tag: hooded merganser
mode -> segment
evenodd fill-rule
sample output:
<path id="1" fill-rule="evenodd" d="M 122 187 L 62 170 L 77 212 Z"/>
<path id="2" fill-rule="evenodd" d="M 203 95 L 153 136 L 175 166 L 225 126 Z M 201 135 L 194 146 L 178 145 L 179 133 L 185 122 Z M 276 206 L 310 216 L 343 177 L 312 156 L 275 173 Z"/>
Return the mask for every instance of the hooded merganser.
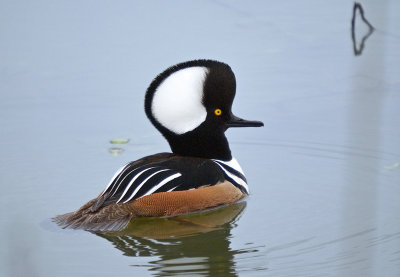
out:
<path id="1" fill-rule="evenodd" d="M 54 221 L 64 228 L 72 228 L 103 232 L 122 230 L 134 217 L 153 217 L 172 216 L 206 209 L 235 202 L 248 195 L 249 191 L 244 174 L 238 162 L 232 157 L 228 142 L 224 132 L 230 127 L 263 127 L 263 122 L 245 120 L 233 115 L 231 109 L 236 89 L 235 75 L 227 64 L 212 60 L 194 60 L 172 66 L 157 76 L 150 85 L 145 96 L 145 111 L 148 118 L 168 141 L 173 153 L 162 153 L 151 155 L 129 163 L 117 171 L 104 191 L 96 198 L 88 202 L 77 211 L 55 217 Z"/>

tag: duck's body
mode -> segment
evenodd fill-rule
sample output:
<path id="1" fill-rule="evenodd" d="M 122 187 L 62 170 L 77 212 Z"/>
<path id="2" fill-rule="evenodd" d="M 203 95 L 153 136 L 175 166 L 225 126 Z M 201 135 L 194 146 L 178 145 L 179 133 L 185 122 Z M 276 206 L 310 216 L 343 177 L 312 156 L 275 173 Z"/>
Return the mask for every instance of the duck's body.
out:
<path id="1" fill-rule="evenodd" d="M 239 164 L 231 155 L 228 142 L 224 134 L 228 127 L 262 126 L 262 122 L 245 120 L 235 117 L 230 111 L 235 92 L 235 78 L 229 66 L 219 62 L 208 60 L 197 60 L 176 65 L 161 73 L 152 83 L 147 91 L 145 101 L 145 111 L 150 120 L 169 142 L 173 153 L 162 153 L 149 156 L 130 163 L 123 167 L 115 174 L 107 187 L 97 198 L 90 201 L 77 211 L 56 217 L 55 221 L 62 227 L 78 228 L 95 231 L 114 231 L 123 229 L 133 217 L 151 217 L 170 216 L 202 210 L 235 202 L 246 196 L 249 192 L 244 174 Z"/>

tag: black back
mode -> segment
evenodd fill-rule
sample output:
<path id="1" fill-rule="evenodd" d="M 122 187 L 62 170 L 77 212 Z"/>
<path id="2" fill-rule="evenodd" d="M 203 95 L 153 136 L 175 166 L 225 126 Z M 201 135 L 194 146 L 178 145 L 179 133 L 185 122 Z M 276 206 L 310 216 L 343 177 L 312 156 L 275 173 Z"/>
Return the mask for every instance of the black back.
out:
<path id="1" fill-rule="evenodd" d="M 238 178 L 246 182 L 245 178 L 241 173 L 219 161 L 194 157 L 186 157 L 168 153 L 161 153 L 145 157 L 139 160 L 130 163 L 125 166 L 114 176 L 109 185 L 97 199 L 91 210 L 95 211 L 111 203 L 125 203 L 153 193 L 161 192 L 189 190 L 217 184 L 225 181 L 229 181 L 240 189 L 245 193 L 248 193 L 244 187 L 239 183 L 232 179 L 232 174 Z"/>

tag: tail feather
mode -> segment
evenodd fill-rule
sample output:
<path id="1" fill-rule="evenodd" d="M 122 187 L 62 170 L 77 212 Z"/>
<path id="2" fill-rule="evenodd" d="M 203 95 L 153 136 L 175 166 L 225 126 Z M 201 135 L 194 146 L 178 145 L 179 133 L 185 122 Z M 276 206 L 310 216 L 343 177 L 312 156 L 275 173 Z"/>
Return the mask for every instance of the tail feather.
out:
<path id="1" fill-rule="evenodd" d="M 124 209 L 123 204 L 119 205 L 112 205 L 104 207 L 100 209 L 95 212 L 92 211 L 92 206 L 96 203 L 96 199 L 93 199 L 79 209 L 75 212 L 59 215 L 53 218 L 53 221 L 63 228 L 82 229 L 89 231 L 98 232 L 108 232 L 119 231 L 125 228 L 133 217 L 132 212 L 127 209 Z"/>

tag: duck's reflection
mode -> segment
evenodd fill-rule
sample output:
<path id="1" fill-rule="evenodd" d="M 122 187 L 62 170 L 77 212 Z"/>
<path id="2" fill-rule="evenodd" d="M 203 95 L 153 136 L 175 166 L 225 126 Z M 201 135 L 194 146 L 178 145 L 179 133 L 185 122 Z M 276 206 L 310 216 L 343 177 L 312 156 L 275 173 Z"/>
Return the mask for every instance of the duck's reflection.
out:
<path id="1" fill-rule="evenodd" d="M 234 255 L 238 253 L 230 248 L 231 231 L 245 208 L 247 202 L 237 203 L 213 210 L 183 216 L 168 218 L 142 218 L 132 221 L 126 230 L 121 232 L 104 234 L 97 234 L 113 243 L 114 247 L 122 251 L 124 255 L 131 256 L 152 257 L 156 259 L 150 263 L 150 271 L 154 271 L 155 276 L 174 276 L 178 274 L 195 275 L 199 274 L 209 276 L 238 276 L 235 270 Z"/>

